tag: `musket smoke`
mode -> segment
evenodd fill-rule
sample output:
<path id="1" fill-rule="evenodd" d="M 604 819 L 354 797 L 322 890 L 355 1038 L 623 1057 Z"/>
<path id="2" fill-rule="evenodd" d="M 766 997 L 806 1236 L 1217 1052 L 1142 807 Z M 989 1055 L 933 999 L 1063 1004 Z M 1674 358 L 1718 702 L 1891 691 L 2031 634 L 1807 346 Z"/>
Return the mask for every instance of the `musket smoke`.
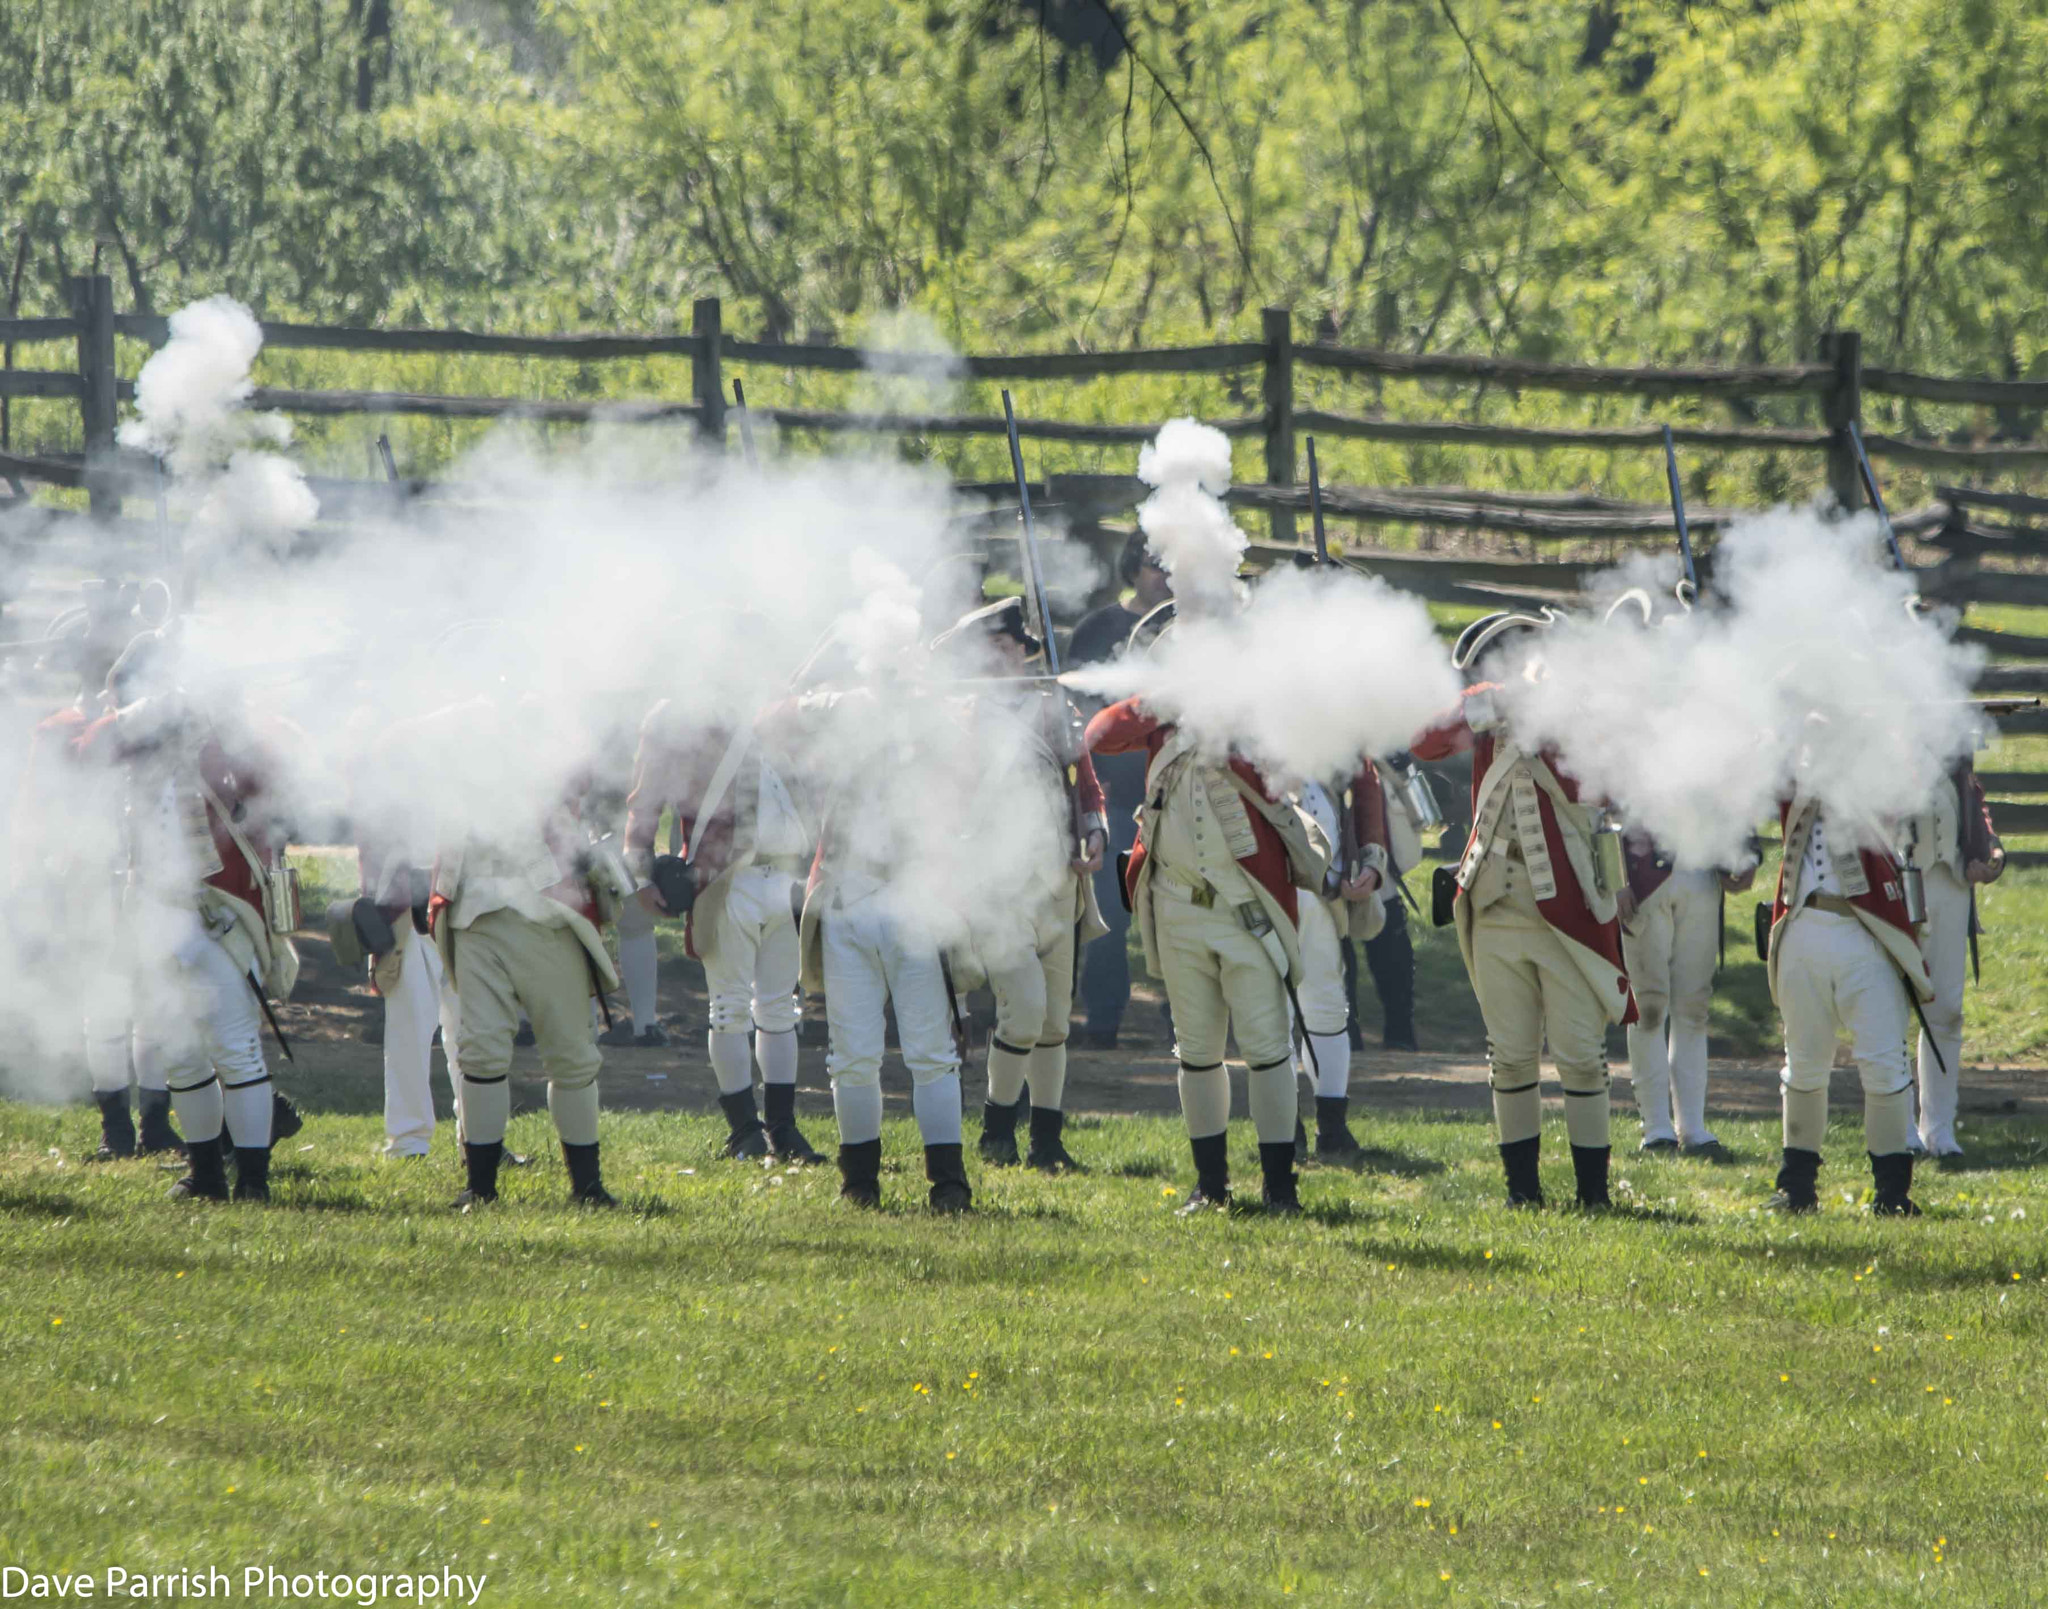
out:
<path id="1" fill-rule="evenodd" d="M 1715 551 L 1715 598 L 1689 614 L 1671 613 L 1654 626 L 1579 618 L 1551 631 L 1508 679 L 1504 703 L 1512 728 L 1524 745 L 1552 744 L 1588 792 L 1607 797 L 1681 858 L 1699 866 L 1739 862 L 1747 834 L 1793 789 L 1819 798 L 1831 813 L 1877 835 L 1885 820 L 1921 808 L 1946 765 L 1975 746 L 1980 720 L 1967 700 L 1982 655 L 1948 641 L 1932 618 L 1907 612 L 1911 579 L 1882 565 L 1874 516 L 1831 522 L 1810 511 L 1780 508 L 1732 525 Z"/>

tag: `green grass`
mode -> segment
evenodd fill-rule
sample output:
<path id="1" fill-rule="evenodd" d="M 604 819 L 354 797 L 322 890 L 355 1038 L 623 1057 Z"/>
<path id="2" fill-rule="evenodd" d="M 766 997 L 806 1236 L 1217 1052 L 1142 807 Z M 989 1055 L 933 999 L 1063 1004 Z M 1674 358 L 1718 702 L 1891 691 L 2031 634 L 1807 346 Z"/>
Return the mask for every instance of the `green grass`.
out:
<path id="1" fill-rule="evenodd" d="M 1505 1212 L 1483 1123 L 1368 1118 L 1377 1171 L 1309 1174 L 1302 1221 L 1172 1217 L 1188 1169 L 1177 1124 L 1141 1118 L 1075 1125 L 1092 1176 L 1060 1181 L 975 1168 L 982 1212 L 946 1222 L 917 1211 L 911 1131 L 890 1125 L 883 1214 L 842 1210 L 827 1171 L 789 1176 L 708 1160 L 714 1123 L 674 1117 L 606 1119 L 608 1174 L 632 1210 L 597 1218 L 568 1210 L 558 1164 L 513 1177 L 497 1211 L 449 1215 L 450 1163 L 378 1164 L 374 1119 L 318 1117 L 281 1153 L 271 1209 L 190 1207 L 162 1199 L 168 1176 L 145 1164 L 79 1167 L 89 1113 L 0 1105 L 0 1413 L 8 1477 L 0 1486 L 0 1560 L 39 1569 L 269 1564 L 292 1570 L 488 1572 L 488 1605 L 607 1601 L 867 1605 L 1374 1603 L 2030 1604 L 2045 1598 L 2047 1182 L 2031 1132 L 1992 1121 L 1973 1131 L 1974 1173 L 1924 1178 L 1925 1220 L 1874 1221 L 1847 1201 L 1867 1180 L 1854 1127 L 1833 1133 L 1822 1216 L 1793 1224 L 1760 1215 L 1775 1141 L 1770 1125 L 1724 1124 L 1737 1166 L 1625 1160 L 1626 1209 L 1609 1218 Z M 524 1115 L 513 1140 L 546 1155 L 546 1119 Z M 1554 1131 L 1550 1190 L 1570 1193 Z"/>

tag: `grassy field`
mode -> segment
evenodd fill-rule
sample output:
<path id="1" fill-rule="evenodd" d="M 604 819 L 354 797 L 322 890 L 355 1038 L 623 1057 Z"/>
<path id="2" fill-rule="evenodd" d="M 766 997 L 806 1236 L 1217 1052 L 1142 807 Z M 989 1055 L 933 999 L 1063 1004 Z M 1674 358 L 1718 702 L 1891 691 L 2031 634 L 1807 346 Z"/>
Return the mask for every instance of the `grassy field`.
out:
<path id="1" fill-rule="evenodd" d="M 514 1177 L 498 1211 L 450 1216 L 451 1163 L 377 1164 L 373 1120 L 317 1117 L 281 1156 L 270 1209 L 195 1208 L 162 1199 L 168 1176 L 145 1163 L 81 1168 L 88 1113 L 0 1106 L 0 1412 L 8 1477 L 0 1486 L 0 1561 L 38 1570 L 193 1567 L 486 1572 L 488 1605 L 659 1598 L 695 1603 L 876 1605 L 1365 1603 L 2034 1604 L 2048 1595 L 2038 1524 L 2047 1502 L 2048 1179 L 2033 1132 L 1985 1125 L 1968 1172 L 1927 1177 L 1923 1221 L 1877 1222 L 1853 1205 L 1867 1178 L 1854 1128 L 1835 1129 L 1821 1217 L 1792 1225 L 1760 1215 L 1776 1139 L 1769 1125 L 1725 1125 L 1736 1166 L 1628 1160 L 1616 1215 L 1506 1213 L 1482 1123 L 1368 1120 L 1373 1170 L 1309 1175 L 1304 1220 L 1173 1218 L 1188 1171 L 1176 1124 L 1139 1118 L 1080 1124 L 1073 1144 L 1098 1170 L 1070 1181 L 976 1169 L 982 1212 L 963 1222 L 923 1214 L 910 1130 L 891 1125 L 884 1214 L 842 1210 L 832 1176 L 709 1162 L 714 1123 L 673 1117 L 607 1119 L 608 1173 L 630 1210 L 595 1218 L 566 1209 L 558 1164 Z M 513 1140 L 546 1153 L 546 1119 L 526 1115 Z M 1553 1132 L 1552 1193 L 1570 1194 Z"/>

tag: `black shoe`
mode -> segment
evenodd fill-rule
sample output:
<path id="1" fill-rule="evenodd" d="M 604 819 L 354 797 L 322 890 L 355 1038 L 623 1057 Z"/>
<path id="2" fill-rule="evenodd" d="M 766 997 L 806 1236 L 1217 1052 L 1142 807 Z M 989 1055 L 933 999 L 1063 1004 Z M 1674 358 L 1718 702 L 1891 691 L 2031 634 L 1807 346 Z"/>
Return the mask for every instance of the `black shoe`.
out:
<path id="1" fill-rule="evenodd" d="M 1508 1190 L 1507 1205 L 1511 1208 L 1540 1209 L 1546 1204 L 1540 1181 L 1540 1137 L 1533 1136 L 1526 1140 L 1499 1145 Z"/>
<path id="2" fill-rule="evenodd" d="M 1604 1209 L 1612 1206 L 1609 1190 L 1609 1170 L 1611 1146 L 1596 1147 L 1573 1145 L 1570 1147 L 1575 1176 L 1577 1206 L 1587 1209 Z"/>
<path id="3" fill-rule="evenodd" d="M 184 1144 L 172 1124 L 169 1090 L 142 1090 L 139 1095 L 140 1125 L 137 1153 L 144 1156 L 171 1153 L 183 1154 Z"/>
<path id="4" fill-rule="evenodd" d="M 1305 1165 L 1309 1159 L 1309 1146 L 1305 1124 L 1297 1111 L 1293 1138 L 1291 1142 L 1294 1166 Z"/>
<path id="5" fill-rule="evenodd" d="M 99 1147 L 87 1160 L 99 1162 L 130 1159 L 137 1154 L 137 1136 L 129 1105 L 128 1093 L 125 1087 L 119 1091 L 95 1094 L 102 1121 L 102 1133 Z"/>
<path id="6" fill-rule="evenodd" d="M 600 1169 L 600 1149 L 598 1144 L 573 1145 L 563 1141 L 561 1148 L 570 1178 L 572 1203 L 595 1208 L 614 1208 L 620 1204 L 602 1183 Z"/>
<path id="7" fill-rule="evenodd" d="M 1817 1152 L 1788 1147 L 1784 1151 L 1775 1191 L 1766 1204 L 1766 1210 L 1790 1214 L 1803 1214 L 1817 1211 L 1819 1206 L 1816 1183 L 1822 1156 Z"/>
<path id="8" fill-rule="evenodd" d="M 838 1163 L 842 1176 L 840 1198 L 852 1205 L 867 1208 L 880 1207 L 879 1174 L 881 1142 L 879 1138 L 870 1141 L 843 1143 L 839 1146 Z"/>
<path id="9" fill-rule="evenodd" d="M 1263 1205 L 1269 1215 L 1297 1215 L 1301 1210 L 1297 1192 L 1297 1177 L 1295 1171 L 1297 1146 L 1295 1142 L 1261 1142 L 1259 1149 L 1263 1181 Z"/>
<path id="10" fill-rule="evenodd" d="M 596 1042 L 602 1048 L 632 1048 L 638 1043 L 630 1019 L 616 1022 L 598 1035 Z"/>
<path id="11" fill-rule="evenodd" d="M 812 1146 L 795 1122 L 791 1121 L 768 1128 L 766 1134 L 770 1155 L 778 1163 L 800 1165 L 818 1165 L 826 1161 L 826 1157 Z"/>
<path id="12" fill-rule="evenodd" d="M 776 1161 L 787 1164 L 816 1165 L 827 1159 L 813 1147 L 798 1127 L 795 1116 L 796 1085 L 771 1083 L 764 1086 L 764 1119 L 770 1154 Z"/>
<path id="13" fill-rule="evenodd" d="M 171 1187 L 170 1195 L 176 1199 L 229 1200 L 229 1190 L 219 1145 L 211 1140 L 195 1144 L 188 1150 L 188 1172 Z"/>
<path id="14" fill-rule="evenodd" d="M 1015 1136 L 1017 1113 L 1015 1104 L 998 1105 L 985 1102 L 983 1114 L 983 1127 L 977 1150 L 980 1159 L 991 1166 L 1016 1166 L 1020 1160 Z"/>
<path id="15" fill-rule="evenodd" d="M 637 1048 L 659 1048 L 667 1046 L 669 1042 L 668 1037 L 658 1022 L 651 1024 L 635 1036 L 633 1043 Z"/>
<path id="16" fill-rule="evenodd" d="M 1030 1141 L 1025 1163 L 1030 1168 L 1049 1174 L 1086 1171 L 1067 1151 L 1063 1142 L 1064 1114 L 1062 1110 L 1032 1108 L 1030 1118 Z"/>
<path id="17" fill-rule="evenodd" d="M 1694 1144 L 1680 1142 L 1678 1149 L 1681 1156 L 1688 1159 L 1704 1160 L 1715 1165 L 1726 1165 L 1734 1161 L 1732 1156 L 1718 1138 Z"/>
<path id="18" fill-rule="evenodd" d="M 271 1147 L 298 1134 L 304 1126 L 302 1114 L 295 1104 L 283 1093 L 274 1089 L 273 1094 L 270 1143 Z"/>
<path id="19" fill-rule="evenodd" d="M 753 1089 L 750 1083 L 745 1089 L 719 1097 L 719 1104 L 728 1121 L 730 1131 L 719 1152 L 720 1157 L 742 1160 L 762 1159 L 769 1155 L 768 1139 L 756 1107 Z"/>
<path id="20" fill-rule="evenodd" d="M 964 1168 L 963 1147 L 957 1143 L 925 1146 L 926 1170 L 929 1184 L 928 1203 L 932 1210 L 942 1213 L 964 1213 L 972 1210 L 972 1191 Z"/>
<path id="21" fill-rule="evenodd" d="M 266 1202 L 270 1199 L 268 1176 L 271 1153 L 269 1146 L 260 1147 L 236 1148 L 236 1177 L 233 1193 L 233 1200 Z"/>
<path id="22" fill-rule="evenodd" d="M 1681 1149 L 1679 1142 L 1674 1138 L 1660 1138 L 1643 1141 L 1639 1147 L 1640 1152 L 1647 1154 L 1676 1153 Z"/>
<path id="23" fill-rule="evenodd" d="M 1226 1132 L 1189 1140 L 1197 1178 L 1195 1190 L 1177 1211 L 1180 1216 L 1194 1215 L 1210 1207 L 1228 1208 L 1231 1204 Z"/>
<path id="24" fill-rule="evenodd" d="M 536 1037 L 530 1022 L 522 1022 L 515 1034 L 514 1043 L 515 1047 L 533 1047 L 536 1043 Z"/>
<path id="25" fill-rule="evenodd" d="M 469 1141 L 463 1148 L 467 1186 L 452 1205 L 460 1210 L 496 1201 L 498 1197 L 497 1178 L 505 1147 L 502 1141 L 487 1144 Z"/>
<path id="26" fill-rule="evenodd" d="M 1318 1097 L 1316 1104 L 1318 1124 L 1315 1152 L 1316 1159 L 1321 1162 L 1343 1164 L 1356 1162 L 1365 1152 L 1348 1128 L 1348 1097 Z"/>
<path id="27" fill-rule="evenodd" d="M 1914 1161 L 1912 1152 L 1870 1156 L 1875 1191 L 1872 1209 L 1874 1215 L 1910 1217 L 1922 1215 L 1922 1209 L 1909 1197 Z"/>

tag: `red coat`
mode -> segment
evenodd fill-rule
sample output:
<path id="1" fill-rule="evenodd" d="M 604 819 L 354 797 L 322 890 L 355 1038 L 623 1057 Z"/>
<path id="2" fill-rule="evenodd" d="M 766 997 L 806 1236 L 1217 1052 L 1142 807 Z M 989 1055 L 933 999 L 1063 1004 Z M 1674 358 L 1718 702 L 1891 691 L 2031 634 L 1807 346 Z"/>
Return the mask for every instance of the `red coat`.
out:
<path id="1" fill-rule="evenodd" d="M 1908 918 L 1899 866 L 1886 850 L 1858 847 L 1858 859 L 1869 890 L 1862 895 L 1848 896 L 1850 903 L 1910 939 L 1914 939 L 1914 926 Z M 1788 913 L 1787 894 L 1793 883 L 1790 861 L 1781 860 L 1773 904 L 1773 923 L 1782 922 Z M 1780 801 L 1781 843 L 1789 832 L 1795 800 L 1787 798 Z"/>
<path id="2" fill-rule="evenodd" d="M 1134 697 L 1105 707 L 1087 723 L 1085 750 L 1112 755 L 1144 749 L 1150 761 L 1176 731 L 1174 723 L 1161 721 Z M 1247 811 L 1255 843 L 1254 852 L 1238 861 L 1247 874 L 1255 878 L 1280 905 L 1290 919 L 1299 922 L 1297 897 L 1286 847 L 1273 827 L 1256 811 Z M 1257 769 L 1234 755 L 1228 762 L 1233 772 L 1270 802 L 1278 798 Z M 1141 832 L 1126 865 L 1126 890 L 1134 899 L 1138 877 L 1149 852 Z M 1385 832 L 1382 800 L 1381 831 Z"/>
<path id="3" fill-rule="evenodd" d="M 1608 962 L 1626 978 L 1618 918 L 1602 923 L 1595 918 L 1585 891 L 1579 886 L 1548 791 L 1538 788 L 1536 795 L 1542 828 L 1557 886 L 1552 898 L 1537 903 L 1546 922 L 1564 936 Z M 1474 733 L 1466 721 L 1462 705 L 1417 736 L 1408 748 L 1418 761 L 1438 761 L 1466 751 L 1472 753 L 1472 808 L 1476 833 L 1481 789 L 1498 747 L 1494 735 Z M 1552 770 L 1566 799 L 1576 804 L 1581 800 L 1577 782 L 1564 768 L 1557 751 L 1547 747 L 1537 757 Z M 1622 1022 L 1636 1021 L 1636 1009 L 1631 992 Z M 1466 691 L 1468 695 L 1492 684 L 1480 684 Z M 1465 899 L 1462 888 L 1456 898 Z"/>
<path id="4" fill-rule="evenodd" d="M 218 800 L 235 814 L 235 824 L 256 854 L 260 866 L 246 859 L 212 800 L 205 802 L 206 817 L 216 857 L 222 867 L 203 881 L 261 910 L 260 870 L 276 864 L 277 848 L 269 842 L 267 826 L 252 817 L 247 807 L 266 798 L 280 769 L 274 754 L 254 742 L 232 755 L 222 744 L 216 732 L 203 739 L 197 753 L 197 769 Z M 105 715 L 92 722 L 76 741 L 81 758 L 103 758 L 114 764 L 142 763 L 150 751 L 149 746 L 125 747 L 120 738 L 114 714 Z"/>

